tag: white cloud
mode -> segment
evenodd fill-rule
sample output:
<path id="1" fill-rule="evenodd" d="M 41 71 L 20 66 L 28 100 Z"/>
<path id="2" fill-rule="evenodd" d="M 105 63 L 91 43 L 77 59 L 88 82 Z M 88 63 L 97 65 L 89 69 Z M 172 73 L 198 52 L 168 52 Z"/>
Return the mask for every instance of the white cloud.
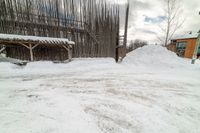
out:
<path id="1" fill-rule="evenodd" d="M 157 37 L 162 33 L 159 31 L 159 27 L 157 23 L 147 23 L 144 21 L 146 16 L 153 18 L 164 15 L 163 7 L 164 8 L 163 2 L 160 1 L 162 0 L 151 0 L 153 1 L 145 0 L 138 0 L 134 1 L 130 0 L 131 4 L 130 12 L 129 27 L 128 39 L 130 40 L 139 39 L 143 39 L 149 41 L 150 43 L 154 43 L 157 42 Z M 189 0 L 191 1 L 186 0 L 182 0 L 181 4 L 182 4 L 183 11 L 182 14 L 186 19 L 183 26 L 179 32 L 177 33 L 182 34 L 189 31 L 197 32 L 200 28 L 200 16 L 198 13 L 200 10 L 200 4 L 199 0 Z"/>

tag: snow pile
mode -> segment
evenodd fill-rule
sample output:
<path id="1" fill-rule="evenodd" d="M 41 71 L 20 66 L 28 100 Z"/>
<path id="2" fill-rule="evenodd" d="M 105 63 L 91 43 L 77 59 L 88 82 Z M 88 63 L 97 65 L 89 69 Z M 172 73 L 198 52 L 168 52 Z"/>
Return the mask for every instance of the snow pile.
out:
<path id="1" fill-rule="evenodd" d="M 132 52 L 128 54 L 126 58 L 123 60 L 124 64 L 140 66 L 149 67 L 149 66 L 158 67 L 169 67 L 171 68 L 179 66 L 180 68 L 181 66 L 183 67 L 188 65 L 189 64 L 186 60 L 179 57 L 174 53 L 166 49 L 166 48 L 159 45 L 147 45 Z"/>
<path id="2" fill-rule="evenodd" d="M 0 77 L 3 76 L 7 76 L 11 73 L 14 73 L 17 68 L 18 70 L 19 66 L 16 65 L 11 63 L 5 62 L 0 62 Z"/>
<path id="3" fill-rule="evenodd" d="M 15 64 L 22 64 L 26 62 L 28 61 L 23 61 L 21 60 L 8 57 L 3 57 L 5 56 L 0 55 L 0 62 L 9 62 Z"/>
<path id="4" fill-rule="evenodd" d="M 200 65 L 200 59 L 197 59 L 195 63 L 198 65 Z"/>
<path id="5" fill-rule="evenodd" d="M 6 62 L 1 62 L 0 60 L 0 77 L 5 75 L 7 76 L 11 75 L 16 76 L 33 75 L 37 75 L 56 74 L 62 74 L 68 71 L 74 72 L 74 73 L 78 71 L 86 71 L 90 72 L 92 70 L 96 70 L 98 73 L 98 70 L 103 70 L 101 69 L 110 70 L 118 66 L 113 58 L 100 58 L 98 59 L 94 58 L 80 59 L 76 58 L 78 59 L 73 59 L 73 61 L 68 63 L 56 63 L 58 64 L 48 61 L 29 62 L 26 66 L 20 66 Z"/>
<path id="6" fill-rule="evenodd" d="M 199 116 L 200 112 L 200 91 L 199 87 L 200 71 L 196 71 L 191 65 L 185 69 L 180 69 L 179 65 L 186 64 L 190 64 L 191 60 L 183 59 L 179 58 L 174 54 L 159 46 L 151 45 L 153 46 L 147 46 L 130 53 L 124 61 L 126 63 L 116 64 L 113 58 L 73 59 L 72 62 L 64 64 L 57 64 L 50 62 L 32 62 L 27 64 L 27 66 L 19 66 L 9 63 L 0 63 L 0 133 L 80 133 L 84 132 L 89 133 L 136 133 L 178 133 L 182 132 L 187 133 L 200 133 L 200 120 Z M 165 69 L 163 66 L 172 66 L 176 69 Z M 140 66 L 133 68 L 133 66 L 137 64 Z M 158 71 L 158 67 L 164 68 Z M 135 64 L 133 65 L 124 65 L 126 64 Z M 148 67 L 152 65 L 157 67 Z M 200 63 L 198 60 L 196 63 Z"/>

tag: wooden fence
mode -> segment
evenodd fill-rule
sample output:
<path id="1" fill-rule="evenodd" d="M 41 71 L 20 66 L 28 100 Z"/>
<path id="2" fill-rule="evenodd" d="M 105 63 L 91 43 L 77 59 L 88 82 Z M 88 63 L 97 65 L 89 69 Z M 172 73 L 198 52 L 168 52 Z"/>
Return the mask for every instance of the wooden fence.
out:
<path id="1" fill-rule="evenodd" d="M 104 0 L 0 0 L 0 33 L 14 34 L 39 36 L 48 37 L 68 38 L 75 42 L 73 50 L 73 57 L 111 57 L 116 58 L 116 49 L 119 44 L 119 29 L 120 31 L 119 5 L 109 3 Z M 126 8 L 128 9 L 128 5 Z"/>

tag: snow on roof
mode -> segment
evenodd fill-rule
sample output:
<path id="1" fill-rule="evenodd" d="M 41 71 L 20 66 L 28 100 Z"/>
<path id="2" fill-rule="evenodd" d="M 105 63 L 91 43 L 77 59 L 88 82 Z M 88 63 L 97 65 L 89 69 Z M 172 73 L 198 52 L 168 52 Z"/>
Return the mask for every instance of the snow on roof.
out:
<path id="1" fill-rule="evenodd" d="M 73 45 L 76 43 L 72 41 L 67 40 L 69 39 L 62 38 L 58 38 L 46 37 L 30 36 L 23 35 L 7 34 L 0 34 L 0 39 L 7 40 L 16 40 L 31 41 L 35 41 L 44 42 L 53 43 L 51 42 L 60 43 L 64 43 L 68 44 Z"/>
<path id="2" fill-rule="evenodd" d="M 198 36 L 198 34 L 186 34 L 184 35 L 180 35 L 176 36 L 171 39 L 172 40 L 185 39 L 197 38 Z"/>

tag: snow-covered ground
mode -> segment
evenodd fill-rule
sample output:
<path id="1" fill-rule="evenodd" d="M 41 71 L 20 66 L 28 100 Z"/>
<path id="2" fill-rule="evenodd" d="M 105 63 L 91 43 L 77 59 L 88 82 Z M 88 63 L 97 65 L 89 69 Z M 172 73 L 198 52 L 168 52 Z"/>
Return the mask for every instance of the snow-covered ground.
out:
<path id="1" fill-rule="evenodd" d="M 7 63 L 0 63 L 0 133 L 94 133 L 200 133 L 200 65 L 199 60 L 196 65 L 190 65 L 190 60 L 178 58 L 174 53 L 168 51 L 164 48 L 160 46 L 151 45 L 139 49 L 129 54 L 121 64 L 116 64 L 113 59 L 77 59 L 67 64 L 54 64 L 50 62 L 39 62 L 29 63 L 26 67 L 21 67 Z"/>

